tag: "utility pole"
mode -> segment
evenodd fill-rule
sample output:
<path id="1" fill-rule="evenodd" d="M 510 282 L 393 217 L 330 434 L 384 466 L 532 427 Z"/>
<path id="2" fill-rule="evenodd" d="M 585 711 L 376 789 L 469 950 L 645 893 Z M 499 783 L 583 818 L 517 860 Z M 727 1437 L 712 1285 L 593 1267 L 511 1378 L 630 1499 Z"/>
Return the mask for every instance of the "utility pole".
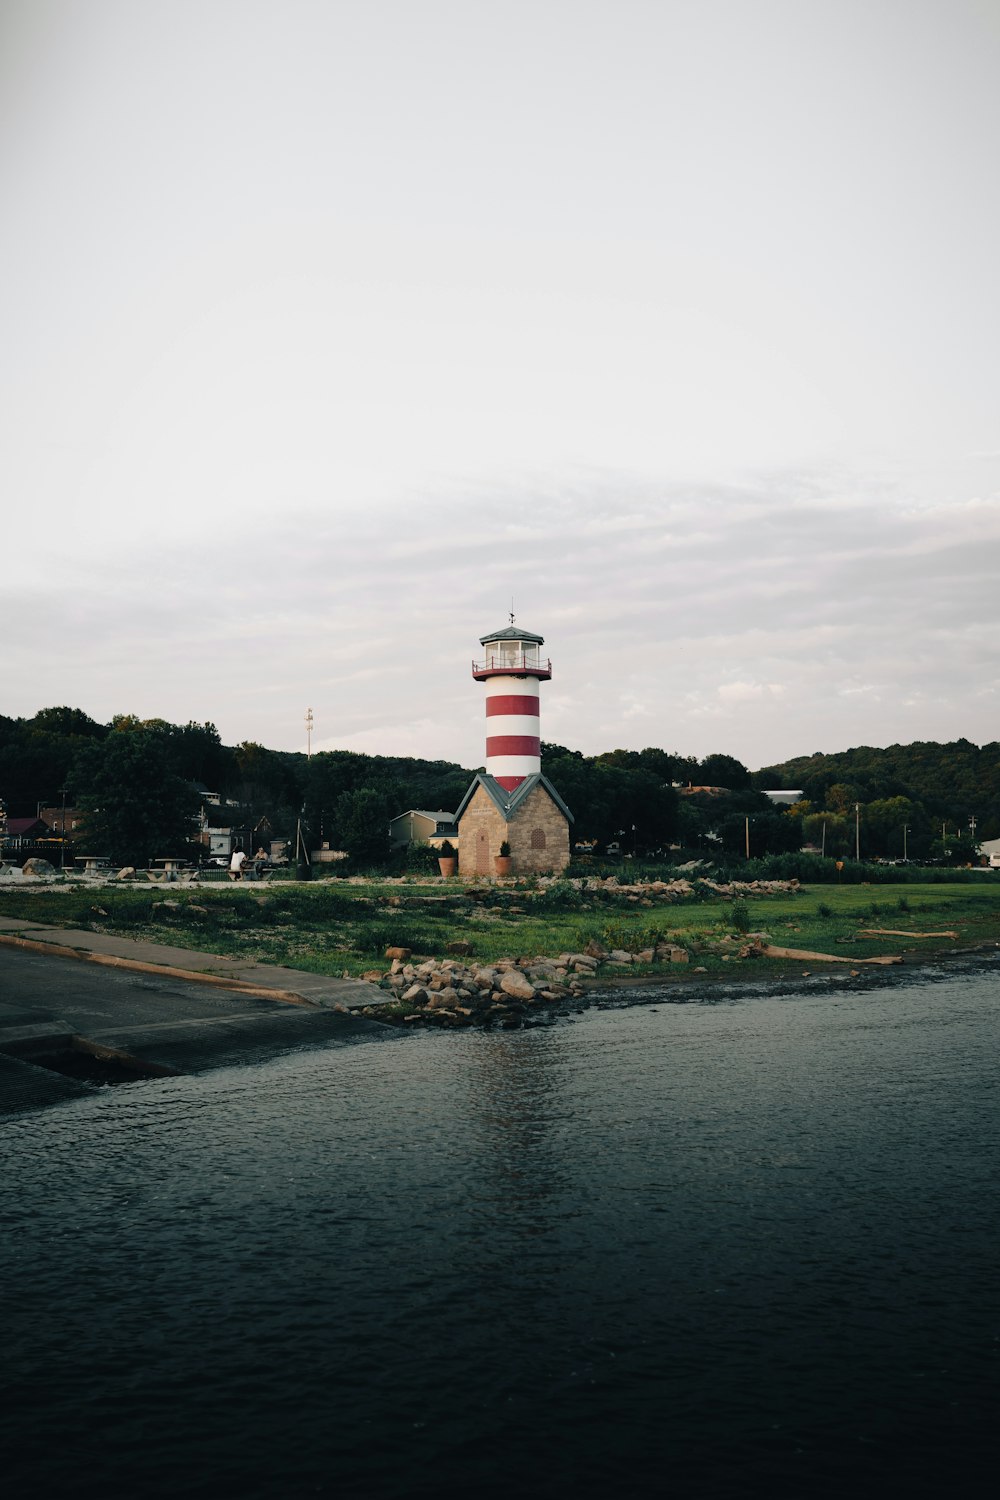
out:
<path id="1" fill-rule="evenodd" d="M 65 848 L 66 826 L 66 798 L 68 789 L 64 787 L 60 790 L 62 798 L 61 858 L 60 865 L 61 870 L 65 871 Z"/>
<path id="2" fill-rule="evenodd" d="M 856 848 L 855 857 L 857 862 L 860 862 L 860 803 L 855 803 L 856 827 Z"/>
<path id="3" fill-rule="evenodd" d="M 746 814 L 745 821 L 745 856 L 748 861 L 750 857 L 750 847 L 749 824 L 749 816 Z"/>
<path id="4" fill-rule="evenodd" d="M 904 863 L 907 862 L 907 835 L 910 828 L 904 822 L 903 829 L 903 855 Z"/>
<path id="5" fill-rule="evenodd" d="M 311 738 L 314 722 L 313 711 L 311 707 L 306 710 L 305 722 L 307 737 L 307 758 L 311 758 Z"/>

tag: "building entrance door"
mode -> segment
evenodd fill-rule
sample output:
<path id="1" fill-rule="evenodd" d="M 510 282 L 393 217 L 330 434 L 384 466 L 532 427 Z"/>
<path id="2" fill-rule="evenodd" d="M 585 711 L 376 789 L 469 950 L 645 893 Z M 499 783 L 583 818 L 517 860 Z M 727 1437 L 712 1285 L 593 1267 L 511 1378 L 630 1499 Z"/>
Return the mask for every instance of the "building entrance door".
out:
<path id="1" fill-rule="evenodd" d="M 489 875 L 489 845 L 488 834 L 485 829 L 478 829 L 476 837 L 476 875 Z"/>

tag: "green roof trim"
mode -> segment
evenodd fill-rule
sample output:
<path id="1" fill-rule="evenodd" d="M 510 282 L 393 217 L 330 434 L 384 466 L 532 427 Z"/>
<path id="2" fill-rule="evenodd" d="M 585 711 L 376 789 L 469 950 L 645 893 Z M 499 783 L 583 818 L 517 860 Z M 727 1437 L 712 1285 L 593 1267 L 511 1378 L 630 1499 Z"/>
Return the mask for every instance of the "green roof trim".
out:
<path id="1" fill-rule="evenodd" d="M 537 773 L 527 777 L 512 791 L 508 791 L 493 777 L 485 773 L 478 773 L 466 793 L 455 815 L 455 823 L 459 822 L 479 786 L 483 787 L 507 823 L 535 787 L 541 785 L 570 824 L 575 821 L 573 815 L 550 781 L 543 774 Z"/>

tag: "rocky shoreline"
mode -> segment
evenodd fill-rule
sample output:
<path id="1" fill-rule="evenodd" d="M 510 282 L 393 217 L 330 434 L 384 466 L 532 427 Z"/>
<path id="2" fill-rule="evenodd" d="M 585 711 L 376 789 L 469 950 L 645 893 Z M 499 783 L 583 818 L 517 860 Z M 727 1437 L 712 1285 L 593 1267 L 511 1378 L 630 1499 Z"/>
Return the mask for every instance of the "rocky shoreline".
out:
<path id="1" fill-rule="evenodd" d="M 410 949 L 389 947 L 385 955 L 392 967 L 365 971 L 363 978 L 394 994 L 395 1006 L 375 1005 L 359 1013 L 399 1026 L 471 1027 L 513 1029 L 538 1023 L 576 1008 L 596 986 L 664 983 L 668 975 L 638 975 L 635 971 L 659 963 L 671 965 L 673 977 L 680 976 L 682 964 L 690 974 L 707 975 L 705 967 L 692 964 L 689 949 L 667 941 L 636 951 L 609 949 L 592 940 L 581 950 L 555 956 L 505 957 L 489 963 L 475 963 L 470 943 L 449 943 L 449 957 L 439 960 L 413 955 Z M 615 897 L 647 906 L 681 900 L 692 895 L 697 884 L 727 899 L 774 896 L 799 890 L 797 879 L 722 883 L 703 877 L 623 884 L 615 876 L 566 881 L 585 896 L 612 892 Z M 750 953 L 744 942 L 735 940 L 740 957 Z M 749 934 L 750 944 L 767 934 Z M 538 882 L 541 890 L 553 882 Z"/>
<path id="2" fill-rule="evenodd" d="M 393 1026 L 449 1028 L 498 1028 L 511 1031 L 582 1011 L 588 1002 L 610 992 L 620 1004 L 654 989 L 665 1002 L 670 988 L 678 1001 L 740 993 L 787 993 L 791 989 L 835 983 L 878 988 L 912 976 L 916 968 L 933 975 L 994 965 L 1000 960 L 1000 945 L 992 944 L 895 957 L 890 968 L 861 969 L 864 960 L 837 959 L 837 968 L 758 978 L 753 975 L 711 974 L 703 965 L 693 965 L 687 950 L 666 943 L 634 953 L 605 949 L 593 941 L 582 952 L 478 963 L 461 954 L 441 960 L 415 958 L 405 947 L 386 950 L 392 968 L 370 970 L 363 978 L 394 996 L 397 1005 L 378 1004 L 354 1012 Z M 744 939 L 724 939 L 739 960 L 768 954 L 767 933 L 748 933 Z M 686 966 L 657 974 L 635 972 L 653 963 Z M 453 943 L 454 951 L 469 946 Z"/>
<path id="3" fill-rule="evenodd" d="M 584 950 L 556 956 L 506 957 L 485 965 L 470 960 L 468 944 L 459 942 L 448 945 L 454 955 L 442 960 L 415 958 L 407 948 L 388 948 L 386 954 L 392 967 L 367 971 L 363 978 L 394 994 L 397 1004 L 388 1008 L 383 1004 L 363 1009 L 358 1013 L 395 1024 L 431 1024 L 439 1026 L 498 1026 L 509 1029 L 522 1025 L 534 1013 L 578 1002 L 599 978 L 656 962 L 689 964 L 688 950 L 668 943 L 634 953 L 623 950 L 607 950 L 593 941 Z"/>

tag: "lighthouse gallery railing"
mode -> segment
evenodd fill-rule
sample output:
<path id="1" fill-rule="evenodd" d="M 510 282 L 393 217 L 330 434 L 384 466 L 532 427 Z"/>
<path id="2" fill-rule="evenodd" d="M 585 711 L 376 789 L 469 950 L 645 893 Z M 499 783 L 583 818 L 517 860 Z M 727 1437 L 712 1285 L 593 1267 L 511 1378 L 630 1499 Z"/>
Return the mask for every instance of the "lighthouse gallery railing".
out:
<path id="1" fill-rule="evenodd" d="M 472 661 L 473 674 L 491 671 L 506 671 L 515 672 L 524 671 L 537 672 L 551 675 L 551 660 L 543 661 L 536 656 L 529 656 L 523 654 L 513 657 L 507 654 L 501 656 L 491 655 L 482 662 Z"/>

